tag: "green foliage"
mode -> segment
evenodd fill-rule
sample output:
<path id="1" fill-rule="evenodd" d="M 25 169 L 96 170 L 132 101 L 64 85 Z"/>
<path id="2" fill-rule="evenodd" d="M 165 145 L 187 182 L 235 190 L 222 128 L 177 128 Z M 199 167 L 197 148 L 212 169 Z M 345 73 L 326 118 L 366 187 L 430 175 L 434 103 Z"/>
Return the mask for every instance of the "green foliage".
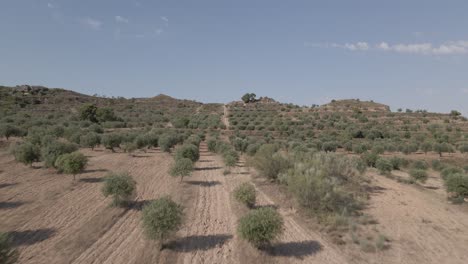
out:
<path id="1" fill-rule="evenodd" d="M 8 234 L 6 233 L 1 233 L 0 231 L 0 263 L 3 264 L 12 264 L 16 262 L 19 256 L 18 251 L 13 248 L 12 242 Z"/>
<path id="2" fill-rule="evenodd" d="M 138 148 L 137 144 L 133 142 L 125 142 L 127 143 L 123 143 L 122 146 L 123 151 L 132 155 L 133 157 L 133 152 L 135 152 Z"/>
<path id="3" fill-rule="evenodd" d="M 264 176 L 270 179 L 275 180 L 277 179 L 279 174 L 285 171 L 290 167 L 290 163 L 284 156 L 277 152 L 278 150 L 277 146 L 270 144 L 262 145 L 252 159 L 252 164 L 259 173 Z"/>
<path id="4" fill-rule="evenodd" d="M 339 145 L 335 142 L 331 141 L 327 142 L 326 142 L 322 144 L 322 150 L 326 152 L 335 152 L 338 146 Z"/>
<path id="5" fill-rule="evenodd" d="M 178 159 L 187 158 L 194 162 L 198 161 L 200 156 L 198 147 L 192 144 L 185 144 L 176 149 L 175 156 L 176 161 Z"/>
<path id="6" fill-rule="evenodd" d="M 15 136 L 24 136 L 24 131 L 17 127 L 9 124 L 1 124 L 0 127 L 0 137 L 4 137 L 8 140 L 10 137 Z"/>
<path id="7" fill-rule="evenodd" d="M 171 168 L 170 171 L 171 176 L 177 177 L 181 177 L 181 182 L 185 176 L 190 176 L 194 168 L 193 167 L 193 163 L 191 159 L 187 158 L 180 158 L 175 160 L 175 162 Z"/>
<path id="8" fill-rule="evenodd" d="M 211 152 L 215 152 L 216 150 L 217 141 L 213 139 L 209 139 L 211 140 L 208 140 L 207 145 L 209 151 Z"/>
<path id="9" fill-rule="evenodd" d="M 251 208 L 255 205 L 256 197 L 256 192 L 255 188 L 251 183 L 245 182 L 238 186 L 234 191 L 234 197 L 238 202 L 242 203 L 248 207 Z"/>
<path id="10" fill-rule="evenodd" d="M 410 170 L 410 173 L 409 173 L 412 180 L 421 182 L 423 183 L 427 181 L 428 176 L 427 172 L 423 169 L 420 169 L 414 168 Z"/>
<path id="11" fill-rule="evenodd" d="M 453 166 L 447 166 L 441 170 L 441 175 L 443 179 L 445 179 L 450 175 L 455 174 L 459 174 L 463 173 L 463 170 L 461 168 Z"/>
<path id="12" fill-rule="evenodd" d="M 96 120 L 101 123 L 104 122 L 113 121 L 117 121 L 120 119 L 116 117 L 114 112 L 112 108 L 108 108 L 104 107 L 105 108 L 97 108 L 95 115 Z"/>
<path id="13" fill-rule="evenodd" d="M 395 157 L 390 158 L 390 160 L 389 160 L 392 165 L 392 169 L 395 170 L 399 170 L 403 167 L 406 167 L 408 165 L 409 161 L 406 159 L 394 156 Z"/>
<path id="14" fill-rule="evenodd" d="M 255 102 L 256 100 L 256 94 L 252 93 L 247 93 L 243 95 L 242 98 L 241 98 L 244 103 L 248 103 Z"/>
<path id="15" fill-rule="evenodd" d="M 122 142 L 122 138 L 119 134 L 115 133 L 108 133 L 110 134 L 106 134 L 101 137 L 101 142 L 103 146 L 107 149 L 111 149 L 113 153 L 115 151 L 114 148 L 118 148 Z"/>
<path id="16" fill-rule="evenodd" d="M 279 178 L 282 183 L 286 184 L 291 193 L 296 197 L 300 205 L 320 215 L 335 214 L 340 214 L 344 212 L 352 213 L 359 209 L 361 204 L 359 195 L 363 193 L 362 185 L 363 181 L 357 170 L 358 166 L 356 160 L 334 154 L 316 153 L 314 154 L 309 154 L 296 161 L 293 167 L 286 172 L 280 174 Z"/>
<path id="17" fill-rule="evenodd" d="M 447 143 L 443 142 L 445 143 L 435 143 L 433 146 L 433 150 L 439 154 L 442 158 L 442 154 L 445 152 L 453 152 L 452 146 Z"/>
<path id="18" fill-rule="evenodd" d="M 94 132 L 90 132 L 86 134 L 81 136 L 80 139 L 80 145 L 83 147 L 85 147 L 93 149 L 100 144 L 101 140 L 101 137 L 96 133 Z"/>
<path id="19" fill-rule="evenodd" d="M 452 193 L 460 197 L 468 197 L 468 175 L 467 175 L 460 173 L 454 173 L 456 174 L 451 174 L 444 178 L 445 185 L 447 190 L 447 192 Z"/>
<path id="20" fill-rule="evenodd" d="M 376 153 L 370 152 L 366 152 L 368 153 L 364 153 L 361 157 L 366 164 L 370 167 L 376 167 L 376 163 L 379 158 L 379 157 Z"/>
<path id="21" fill-rule="evenodd" d="M 159 241 L 162 245 L 167 238 L 175 233 L 179 229 L 182 224 L 183 216 L 183 210 L 182 206 L 173 201 L 168 197 L 164 197 L 156 200 L 144 206 L 142 212 L 142 218 L 143 228 L 146 235 L 149 239 Z"/>
<path id="22" fill-rule="evenodd" d="M 417 161 L 416 161 L 412 164 L 412 168 L 420 170 L 426 170 L 428 169 L 428 165 L 425 161 L 419 160 Z"/>
<path id="23" fill-rule="evenodd" d="M 190 119 L 189 119 L 186 117 L 178 117 L 171 121 L 171 122 L 175 128 L 187 128 L 189 123 L 190 123 Z"/>
<path id="24" fill-rule="evenodd" d="M 14 154 L 16 161 L 23 163 L 27 165 L 32 165 L 33 162 L 36 162 L 40 160 L 40 148 L 33 144 L 28 142 L 24 142 L 15 146 L 13 150 L 13 154 Z"/>
<path id="25" fill-rule="evenodd" d="M 46 167 L 55 167 L 56 161 L 59 156 L 77 151 L 78 149 L 76 145 L 74 144 L 63 142 L 56 140 L 52 140 L 52 141 L 45 143 L 41 149 L 41 156 L 43 160 Z"/>
<path id="26" fill-rule="evenodd" d="M 379 173 L 383 175 L 387 175 L 390 174 L 393 167 L 392 163 L 387 159 L 383 158 L 379 158 L 376 162 L 376 167 L 379 171 Z"/>
<path id="27" fill-rule="evenodd" d="M 127 205 L 132 196 L 134 195 L 136 187 L 136 183 L 129 174 L 125 172 L 123 173 L 117 173 L 113 172 L 108 174 L 105 178 L 104 185 L 102 189 L 102 192 L 105 197 L 112 196 L 113 198 L 113 206 L 122 206 Z"/>
<path id="28" fill-rule="evenodd" d="M 85 104 L 81 106 L 79 110 L 79 116 L 80 120 L 87 120 L 95 123 L 98 122 L 96 115 L 97 110 L 97 106 L 96 106 L 92 104 Z"/>
<path id="29" fill-rule="evenodd" d="M 239 236 L 252 244 L 256 247 L 259 248 L 269 245 L 272 241 L 280 236 L 283 231 L 283 227 L 284 223 L 281 216 L 277 211 L 272 208 L 268 207 L 257 209 L 251 211 L 246 215 L 239 220 L 238 229 L 237 229 Z"/>
<path id="30" fill-rule="evenodd" d="M 171 148 L 176 145 L 178 141 L 176 137 L 174 135 L 170 134 L 164 134 L 159 137 L 159 145 L 162 151 L 166 152 L 170 152 Z"/>
<path id="31" fill-rule="evenodd" d="M 83 172 L 86 167 L 88 161 L 86 157 L 82 153 L 78 152 L 72 152 L 74 153 L 70 153 L 61 155 L 56 159 L 55 166 L 59 171 L 67 174 L 71 174 L 74 175 L 74 179 L 76 174 Z"/>

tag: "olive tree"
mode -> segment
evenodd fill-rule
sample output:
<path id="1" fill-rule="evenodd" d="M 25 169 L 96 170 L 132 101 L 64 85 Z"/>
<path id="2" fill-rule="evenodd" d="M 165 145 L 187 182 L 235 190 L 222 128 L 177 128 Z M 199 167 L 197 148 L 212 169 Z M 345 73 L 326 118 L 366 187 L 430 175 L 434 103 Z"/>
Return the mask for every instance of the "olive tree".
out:
<path id="1" fill-rule="evenodd" d="M 59 171 L 60 172 L 73 175 L 73 180 L 75 180 L 76 173 L 77 174 L 82 173 L 85 169 L 87 165 L 88 160 L 87 160 L 86 156 L 79 152 L 72 152 L 74 153 L 64 154 L 58 157 L 55 163 L 55 166 Z"/>

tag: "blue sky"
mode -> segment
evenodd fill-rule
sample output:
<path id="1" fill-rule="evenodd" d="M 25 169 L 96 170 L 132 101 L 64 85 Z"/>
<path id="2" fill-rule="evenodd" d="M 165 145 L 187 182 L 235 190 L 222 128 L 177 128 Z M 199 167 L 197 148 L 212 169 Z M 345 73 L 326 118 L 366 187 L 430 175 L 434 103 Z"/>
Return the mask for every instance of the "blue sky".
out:
<path id="1" fill-rule="evenodd" d="M 301 105 L 322 104 L 334 99 L 347 98 L 371 99 L 390 105 L 393 111 L 399 107 L 443 112 L 458 109 L 468 116 L 468 1 L 399 0 L 389 1 L 367 0 L 287 1 L 265 0 L 232 1 L 214 0 L 166 1 L 131 0 L 0 0 L 0 85 L 33 84 L 66 88 L 89 94 L 132 97 L 148 97 L 163 93 L 176 97 L 208 102 L 227 102 L 238 99 L 244 92 L 254 92 L 258 95 L 267 95 L 283 102 L 293 102 Z"/>

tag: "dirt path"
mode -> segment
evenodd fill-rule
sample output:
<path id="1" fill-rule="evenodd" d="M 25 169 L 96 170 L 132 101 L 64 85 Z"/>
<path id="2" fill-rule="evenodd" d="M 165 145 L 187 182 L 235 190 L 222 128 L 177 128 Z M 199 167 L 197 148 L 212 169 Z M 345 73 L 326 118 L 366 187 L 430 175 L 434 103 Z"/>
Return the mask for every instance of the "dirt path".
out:
<path id="1" fill-rule="evenodd" d="M 226 127 L 226 128 L 228 131 L 230 126 L 229 122 L 229 118 L 228 117 L 229 113 L 228 109 L 226 105 L 223 105 L 223 109 L 224 113 L 223 116 L 222 121 Z"/>
<path id="2" fill-rule="evenodd" d="M 379 190 L 372 195 L 370 207 L 367 212 L 376 218 L 383 233 L 392 238 L 391 248 L 376 255 L 372 263 L 441 263 L 467 263 L 468 253 L 466 246 L 468 242 L 468 214 L 462 206 L 453 205 L 448 203 L 445 196 L 431 190 L 403 184 L 373 173 L 373 181 Z"/>

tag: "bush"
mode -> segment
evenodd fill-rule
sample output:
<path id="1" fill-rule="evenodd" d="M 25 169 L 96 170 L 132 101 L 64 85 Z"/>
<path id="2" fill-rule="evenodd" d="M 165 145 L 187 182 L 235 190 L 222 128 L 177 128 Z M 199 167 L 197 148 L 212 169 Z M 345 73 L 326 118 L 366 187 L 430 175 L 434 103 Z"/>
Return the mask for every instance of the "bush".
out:
<path id="1" fill-rule="evenodd" d="M 159 145 L 162 151 L 166 152 L 170 152 L 170 150 L 173 146 L 177 144 L 177 138 L 174 136 L 170 134 L 164 134 L 159 137 Z"/>
<path id="2" fill-rule="evenodd" d="M 216 152 L 216 149 L 217 141 L 213 139 L 209 139 L 211 140 L 208 140 L 207 145 L 209 151 L 212 152 Z"/>
<path id="3" fill-rule="evenodd" d="M 80 145 L 83 147 L 91 148 L 93 151 L 95 147 L 99 145 L 101 140 L 100 136 L 97 133 L 93 132 L 89 132 L 91 133 L 87 133 L 87 134 L 80 137 Z"/>
<path id="4" fill-rule="evenodd" d="M 74 144 L 62 142 L 55 140 L 54 140 L 42 145 L 44 146 L 41 149 L 41 156 L 43 160 L 46 167 L 55 167 L 55 165 L 57 158 L 61 155 L 62 155 L 74 152 L 78 150 L 77 146 Z"/>
<path id="5" fill-rule="evenodd" d="M 119 148 L 122 141 L 122 137 L 118 134 L 114 133 L 109 133 L 111 134 L 106 134 L 102 136 L 101 141 L 101 142 L 106 149 L 110 149 L 113 152 L 115 152 L 114 148 Z"/>
<path id="6" fill-rule="evenodd" d="M 399 170 L 403 167 L 405 167 L 407 166 L 409 162 L 406 159 L 398 157 L 395 156 L 395 157 L 390 158 L 390 163 L 392 164 L 392 168 L 395 170 Z"/>
<path id="7" fill-rule="evenodd" d="M 296 162 L 293 167 L 286 172 L 281 174 L 279 178 L 281 182 L 286 184 L 290 192 L 295 195 L 300 205 L 320 215 L 339 214 L 345 211 L 349 213 L 353 213 L 360 208 L 360 204 L 358 196 L 363 193 L 362 180 L 358 175 L 357 169 L 358 165 L 354 160 L 334 154 L 316 153 L 305 157 L 301 160 Z"/>
<path id="8" fill-rule="evenodd" d="M 123 151 L 130 154 L 132 156 L 133 156 L 133 152 L 135 152 L 138 148 L 137 144 L 133 142 L 126 142 L 128 143 L 124 143 L 122 146 Z"/>
<path id="9" fill-rule="evenodd" d="M 338 146 L 339 145 L 335 142 L 326 142 L 322 144 L 322 151 L 329 152 L 335 152 Z"/>
<path id="10" fill-rule="evenodd" d="M 113 173 L 108 174 L 105 178 L 105 182 L 103 187 L 102 192 L 105 197 L 109 196 L 113 196 L 113 206 L 122 206 L 126 205 L 133 195 L 134 195 L 136 187 L 136 183 L 128 173 Z"/>
<path id="11" fill-rule="evenodd" d="M 164 197 L 156 200 L 144 206 L 142 212 L 142 216 L 143 228 L 146 235 L 149 239 L 156 240 L 160 242 L 162 247 L 164 242 L 170 235 L 174 234 L 180 227 L 182 223 L 183 215 L 183 208 L 168 197 Z"/>
<path id="12" fill-rule="evenodd" d="M 24 131 L 17 127 L 9 124 L 5 124 L 0 126 L 0 136 L 2 136 L 6 138 L 8 141 L 9 137 L 16 136 L 22 136 L 24 135 Z"/>
<path id="13" fill-rule="evenodd" d="M 446 167 L 445 163 L 444 165 L 440 160 L 432 160 L 431 165 L 434 170 L 440 171 Z"/>
<path id="14" fill-rule="evenodd" d="M 390 174 L 393 167 L 392 163 L 387 159 L 381 158 L 379 158 L 376 162 L 376 168 L 378 169 L 380 174 L 385 175 L 386 175 Z"/>
<path id="15" fill-rule="evenodd" d="M 238 230 L 237 228 L 238 233 L 241 238 L 246 240 L 255 246 L 255 247 L 260 248 L 268 245 L 283 232 L 283 222 L 282 218 L 279 213 L 272 208 L 266 207 L 250 211 L 247 215 L 246 215 L 239 220 Z"/>
<path id="16" fill-rule="evenodd" d="M 423 170 L 427 170 L 428 168 L 428 166 L 426 162 L 425 161 L 417 160 L 419 161 L 415 161 L 412 165 L 413 170 L 414 169 Z"/>
<path id="17" fill-rule="evenodd" d="M 250 208 L 251 208 L 255 205 L 256 197 L 256 193 L 255 188 L 252 184 L 245 182 L 237 187 L 234 191 L 234 196 L 236 200 Z"/>
<path id="18" fill-rule="evenodd" d="M 422 169 L 418 169 L 414 168 L 410 170 L 410 173 L 409 173 L 412 180 L 421 182 L 423 183 L 427 181 L 428 175 L 426 171 Z"/>
<path id="19" fill-rule="evenodd" d="M 55 163 L 55 167 L 61 172 L 68 174 L 72 174 L 73 176 L 74 181 L 75 179 L 75 175 L 79 173 L 83 172 L 87 164 L 87 158 L 82 153 L 78 152 L 74 152 L 72 153 L 60 155 L 57 159 Z"/>
<path id="20" fill-rule="evenodd" d="M 275 180 L 277 179 L 279 174 L 287 170 L 290 166 L 289 161 L 279 153 L 277 153 L 277 147 L 273 145 L 269 144 L 264 144 L 266 145 L 262 145 L 254 156 L 252 160 L 253 165 L 258 172 L 262 175 L 270 179 Z"/>
<path id="21" fill-rule="evenodd" d="M 181 159 L 176 159 L 176 160 L 173 166 L 171 167 L 170 172 L 171 176 L 177 177 L 181 177 L 181 182 L 185 176 L 190 176 L 190 175 L 193 170 L 193 161 L 187 158 L 179 158 Z"/>
<path id="22" fill-rule="evenodd" d="M 13 151 L 16 161 L 23 163 L 27 165 L 32 165 L 33 162 L 35 162 L 39 161 L 40 157 L 40 150 L 37 146 L 32 144 L 33 143 L 31 143 L 27 142 L 16 145 Z"/>
<path id="23" fill-rule="evenodd" d="M 379 157 L 376 153 L 368 152 L 369 153 L 364 153 L 361 157 L 366 164 L 370 167 L 376 167 L 376 163 L 379 158 Z"/>
<path id="24" fill-rule="evenodd" d="M 451 174 L 447 176 L 444 180 L 446 188 L 448 193 L 453 193 L 459 197 L 468 197 L 468 175 L 466 175 L 459 173 L 455 173 L 457 174 Z"/>
<path id="25" fill-rule="evenodd" d="M 463 173 L 462 169 L 457 167 L 452 166 L 448 166 L 441 170 L 441 175 L 443 179 L 447 178 L 449 175 L 454 174 L 459 174 Z"/>
<path id="26" fill-rule="evenodd" d="M 16 262 L 18 258 L 19 255 L 17 250 L 13 249 L 12 242 L 8 234 L 6 233 L 0 233 L 0 263 L 5 264 L 12 264 Z"/>
<path id="27" fill-rule="evenodd" d="M 187 158 L 194 162 L 198 161 L 200 156 L 199 152 L 199 148 L 195 145 L 191 144 L 184 144 L 176 150 L 175 157 L 176 161 L 178 159 Z"/>

